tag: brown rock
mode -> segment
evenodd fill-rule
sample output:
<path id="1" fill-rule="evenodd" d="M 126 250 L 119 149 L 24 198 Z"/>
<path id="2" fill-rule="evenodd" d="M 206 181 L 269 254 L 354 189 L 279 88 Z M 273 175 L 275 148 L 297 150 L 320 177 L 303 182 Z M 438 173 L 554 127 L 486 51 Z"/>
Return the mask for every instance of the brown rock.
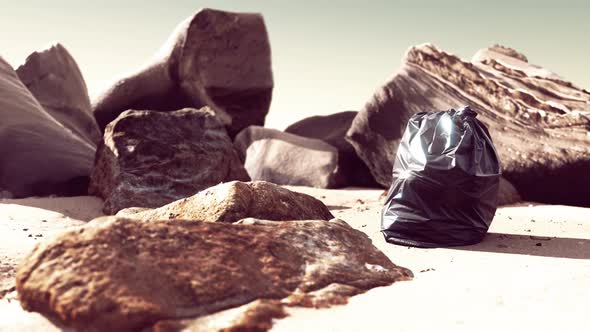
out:
<path id="1" fill-rule="evenodd" d="M 85 140 L 89 144 L 95 147 L 103 137 L 94 118 L 89 100 L 87 88 L 79 68 L 72 56 L 61 44 L 57 43 L 42 51 L 33 53 L 27 57 L 26 62 L 16 70 L 20 79 L 39 102 L 46 112 L 77 136 Z"/>
<path id="2" fill-rule="evenodd" d="M 279 300 L 269 300 L 266 299 L 254 301 L 236 308 L 227 309 L 210 315 L 195 319 L 172 320 L 160 321 L 146 331 L 161 332 L 192 331 L 209 331 L 232 332 L 253 332 L 266 331 L 271 329 L 273 324 L 273 319 L 280 319 L 286 317 L 285 305 Z"/>
<path id="3" fill-rule="evenodd" d="M 212 222 L 227 222 L 231 223 L 249 217 L 276 221 L 295 220 L 329 220 L 334 218 L 327 207 L 320 201 L 309 195 L 294 192 L 271 183 L 259 181 L 255 182 L 245 182 L 232 181 L 206 189 L 191 197 L 179 200 L 157 209 L 138 211 L 132 208 L 120 211 L 117 216 L 148 221 L 171 219 L 202 220 Z"/>
<path id="4" fill-rule="evenodd" d="M 342 178 L 338 172 L 338 149 L 320 140 L 307 138 L 271 129 L 251 125 L 236 136 L 234 143 L 244 163 L 246 169 L 252 180 L 266 181 L 282 185 L 291 185 L 308 186 L 322 188 L 332 188 L 341 187 Z"/>
<path id="5" fill-rule="evenodd" d="M 105 199 L 104 213 L 112 214 L 126 207 L 159 207 L 179 199 L 193 195 L 201 190 L 225 181 L 240 180 L 248 181 L 249 177 L 243 167 L 223 126 L 217 119 L 213 111 L 207 108 L 201 110 L 187 109 L 164 113 L 160 112 L 131 110 L 123 113 L 106 128 L 104 141 L 98 148 L 96 160 L 91 179 L 89 192 Z"/>
<path id="6" fill-rule="evenodd" d="M 318 139 L 323 141 L 335 147 L 338 151 L 338 171 L 342 180 L 341 186 L 353 186 L 374 187 L 379 186 L 362 160 L 357 155 L 353 147 L 345 138 L 346 134 L 358 112 L 354 111 L 347 111 L 324 116 L 314 116 L 306 118 L 291 125 L 285 129 L 285 132 L 309 138 Z"/>
<path id="7" fill-rule="evenodd" d="M 590 93 L 575 86 L 543 68 L 529 64 L 525 57 L 512 50 L 496 46 L 479 52 L 474 62 L 464 61 L 431 45 L 421 45 L 410 49 L 399 72 L 377 92 L 355 119 L 348 133 L 348 139 L 365 162 L 378 182 L 385 187 L 390 185 L 393 160 L 402 134 L 409 117 L 420 111 L 444 110 L 469 104 L 479 114 L 478 118 L 489 128 L 503 166 L 503 176 L 515 186 L 523 199 L 544 202 L 590 206 L 590 177 L 586 176 L 590 163 Z"/>
<path id="8" fill-rule="evenodd" d="M 337 284 L 356 293 L 410 278 L 411 272 L 395 265 L 382 253 L 375 248 L 365 234 L 352 228 L 341 220 L 276 222 L 247 219 L 235 224 L 212 223 L 176 220 L 148 222 L 111 217 L 96 220 L 79 229 L 65 233 L 52 241 L 39 244 L 28 257 L 22 261 L 17 272 L 17 288 L 20 303 L 26 310 L 39 312 L 61 325 L 87 331 L 138 330 L 150 327 L 162 320 L 196 318 L 249 303 L 257 299 L 279 300 L 288 305 L 290 295 L 298 294 L 298 303 L 306 303 L 301 294 L 316 292 L 327 287 L 332 288 Z M 325 294 L 338 293 L 338 304 L 343 293 L 331 291 Z"/>
<path id="9" fill-rule="evenodd" d="M 81 193 L 64 184 L 88 176 L 94 159 L 95 147 L 86 140 L 67 128 L 43 108 L 19 79 L 16 73 L 9 64 L 0 57 L 0 188 L 11 193 L 17 198 L 30 196 L 55 194 L 64 195 L 75 195 Z"/>
<path id="10" fill-rule="evenodd" d="M 162 111 L 171 111 L 186 107 L 199 108 L 206 105 L 215 110 L 226 125 L 229 134 L 232 138 L 242 129 L 250 125 L 263 125 L 271 101 L 273 85 L 270 50 L 267 31 L 261 14 L 233 13 L 209 9 L 202 9 L 179 25 L 159 52 L 149 64 L 135 73 L 120 79 L 94 102 L 94 113 L 99 126 L 104 129 L 107 124 L 127 109 L 146 109 Z"/>

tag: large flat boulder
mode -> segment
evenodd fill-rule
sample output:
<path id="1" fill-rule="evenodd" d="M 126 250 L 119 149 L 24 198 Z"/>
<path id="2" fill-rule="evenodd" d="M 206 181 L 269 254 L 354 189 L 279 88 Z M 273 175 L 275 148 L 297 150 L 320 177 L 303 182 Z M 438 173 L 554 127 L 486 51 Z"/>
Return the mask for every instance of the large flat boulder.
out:
<path id="1" fill-rule="evenodd" d="M 442 110 L 467 105 L 479 113 L 478 117 L 489 129 L 502 163 L 504 177 L 513 185 L 524 200 L 590 206 L 590 177 L 586 176 L 590 165 L 590 93 L 577 87 L 545 69 L 528 63 L 524 55 L 505 47 L 496 46 L 480 51 L 472 62 L 465 61 L 430 44 L 411 47 L 406 55 L 402 66 L 395 76 L 379 89 L 354 120 L 346 137 L 367 165 L 378 182 L 385 187 L 391 185 L 393 160 L 408 119 L 416 112 Z"/>
<path id="2" fill-rule="evenodd" d="M 249 217 L 254 218 L 278 221 L 291 220 L 329 220 L 334 218 L 327 207 L 319 200 L 306 194 L 294 192 L 271 183 L 262 181 L 247 182 L 231 181 L 206 189 L 193 196 L 176 201 L 157 209 L 144 209 L 138 210 L 133 208 L 121 210 L 117 215 L 147 221 L 170 219 L 202 220 L 212 222 L 227 222 L 231 223 Z"/>
<path id="3" fill-rule="evenodd" d="M 102 135 L 94 118 L 88 94 L 88 90 L 78 65 L 65 47 L 57 43 L 44 50 L 34 52 L 28 56 L 24 64 L 19 67 L 16 71 L 20 79 L 41 105 L 45 111 L 71 131 L 89 144 L 96 146 L 101 139 Z"/>
<path id="4" fill-rule="evenodd" d="M 156 208 L 185 197 L 191 196 L 202 190 L 220 183 L 235 180 L 249 181 L 249 178 L 224 128 L 213 111 L 206 107 L 200 110 L 192 109 L 185 109 L 172 112 L 164 112 L 129 110 L 123 113 L 105 129 L 104 141 L 98 147 L 95 164 L 92 174 L 89 192 L 105 199 L 104 212 L 112 215 L 123 208 L 136 207 Z"/>
<path id="5" fill-rule="evenodd" d="M 270 105 L 274 83 L 272 75 L 270 46 L 264 20 L 260 14 L 248 13 L 234 13 L 210 9 L 203 9 L 178 25 L 163 47 L 148 64 L 134 73 L 120 78 L 94 101 L 94 114 L 99 125 L 103 129 L 122 112 L 129 109 L 146 109 L 162 111 L 171 111 L 186 107 L 199 108 L 206 105 L 215 110 L 226 126 L 229 134 L 233 137 L 242 129 L 250 125 L 263 125 Z"/>
<path id="6" fill-rule="evenodd" d="M 38 195 L 79 195 L 86 191 L 85 181 L 90 173 L 94 159 L 95 147 L 83 137 L 72 131 L 40 105 L 25 85 L 21 82 L 13 68 L 4 60 L 0 57 L 0 188 L 17 198 Z"/>
<path id="7" fill-rule="evenodd" d="M 223 310 L 239 307 L 257 300 L 273 301 L 274 305 L 307 306 L 327 306 L 344 303 L 348 297 L 376 287 L 411 278 L 411 271 L 395 265 L 381 252 L 373 246 L 370 239 L 341 220 L 286 221 L 282 222 L 247 219 L 233 224 L 170 220 L 152 222 L 108 217 L 95 220 L 79 229 L 71 231 L 37 246 L 18 268 L 16 285 L 20 303 L 26 310 L 39 312 L 61 326 L 88 331 L 120 331 L 149 329 L 161 321 L 179 320 L 203 317 Z M 281 310 L 275 308 L 268 320 L 281 315 Z"/>
<path id="8" fill-rule="evenodd" d="M 282 185 L 291 185 L 308 186 L 322 188 L 336 188 L 342 186 L 343 178 L 339 171 L 339 157 L 337 149 L 324 141 L 299 136 L 272 129 L 255 126 L 250 126 L 236 136 L 234 143 L 244 162 L 244 166 L 252 180 L 270 182 Z"/>
<path id="9" fill-rule="evenodd" d="M 309 117 L 292 124 L 285 129 L 285 132 L 309 138 L 318 139 L 323 141 L 335 147 L 338 151 L 338 165 L 339 171 L 342 175 L 342 186 L 353 186 L 374 187 L 378 185 L 365 164 L 357 155 L 353 147 L 345 138 L 346 134 L 358 112 L 354 111 L 347 111 L 324 116 L 315 116 Z"/>

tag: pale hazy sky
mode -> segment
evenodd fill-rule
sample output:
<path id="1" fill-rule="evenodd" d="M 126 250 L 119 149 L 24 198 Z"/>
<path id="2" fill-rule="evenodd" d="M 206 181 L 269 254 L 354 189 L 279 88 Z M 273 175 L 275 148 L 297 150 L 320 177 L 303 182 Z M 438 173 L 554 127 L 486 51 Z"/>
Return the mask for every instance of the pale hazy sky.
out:
<path id="1" fill-rule="evenodd" d="M 531 62 L 552 70 L 581 87 L 590 89 L 590 1 L 579 0 L 565 1 L 524 0 L 452 1 L 433 0 L 395 1 L 342 1 L 230 0 L 208 1 L 176 0 L 113 0 L 91 1 L 69 0 L 0 0 L 0 54 L 16 67 L 33 51 L 41 48 L 53 41 L 60 41 L 72 53 L 82 70 L 92 96 L 118 75 L 139 66 L 156 52 L 178 23 L 202 7 L 207 7 L 235 11 L 260 12 L 264 15 L 271 42 L 275 87 L 271 109 L 267 121 L 268 126 L 281 128 L 303 117 L 361 108 L 376 88 L 395 73 L 407 48 L 413 45 L 431 42 L 447 51 L 468 59 L 479 49 L 494 43 L 501 43 L 523 52 Z"/>

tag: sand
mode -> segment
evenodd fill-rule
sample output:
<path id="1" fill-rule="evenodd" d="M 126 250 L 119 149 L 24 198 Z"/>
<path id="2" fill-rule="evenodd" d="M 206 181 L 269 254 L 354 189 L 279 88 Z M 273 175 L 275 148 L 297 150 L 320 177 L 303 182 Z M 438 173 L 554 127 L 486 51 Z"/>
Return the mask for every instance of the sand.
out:
<path id="1" fill-rule="evenodd" d="M 387 244 L 379 232 L 380 196 L 384 191 L 353 188 L 342 190 L 325 190 L 301 187 L 288 187 L 293 190 L 304 192 L 324 201 L 336 216 L 369 235 L 377 247 L 384 251 L 393 262 L 411 269 L 415 275 L 414 280 L 375 289 L 352 298 L 348 304 L 327 309 L 289 309 L 290 316 L 274 323 L 273 331 L 495 331 L 501 330 L 546 331 L 582 331 L 588 328 L 590 321 L 587 311 L 587 302 L 590 297 L 590 209 L 576 207 L 523 204 L 498 209 L 489 234 L 482 243 L 472 246 L 450 249 L 419 249 Z M 0 291 L 11 287 L 17 262 L 38 242 L 100 215 L 101 200 L 94 197 L 34 198 L 18 200 L 0 200 Z M 51 331 L 57 329 L 40 315 L 24 312 L 16 300 L 16 292 L 9 292 L 0 301 L 0 331 Z"/>

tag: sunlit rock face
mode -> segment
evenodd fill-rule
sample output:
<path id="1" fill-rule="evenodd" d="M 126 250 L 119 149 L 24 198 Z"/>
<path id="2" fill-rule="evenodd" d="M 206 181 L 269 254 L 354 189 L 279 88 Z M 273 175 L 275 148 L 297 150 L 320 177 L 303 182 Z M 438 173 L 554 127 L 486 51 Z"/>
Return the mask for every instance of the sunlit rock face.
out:
<path id="1" fill-rule="evenodd" d="M 271 66 L 271 54 L 268 36 L 263 18 L 260 14 L 248 13 L 234 13 L 210 9 L 203 9 L 179 24 L 166 43 L 148 64 L 134 73 L 123 77 L 117 81 L 94 101 L 94 114 L 99 125 L 103 129 L 122 112 L 131 109 L 147 109 L 161 111 L 171 111 L 186 107 L 199 108 L 207 105 L 216 112 L 225 125 L 229 135 L 233 137 L 241 130 L 250 125 L 263 125 L 270 105 L 274 85 Z"/>
<path id="2" fill-rule="evenodd" d="M 237 181 L 232 181 L 214 186 L 202 191 L 195 195 L 171 203 L 156 209 L 145 209 L 131 208 L 118 211 L 117 216 L 148 221 L 174 219 L 200 220 L 210 222 L 220 222 L 231 223 L 246 218 L 254 218 L 279 221 L 290 220 L 329 220 L 334 218 L 327 207 L 319 200 L 306 194 L 294 192 L 278 185 L 262 181 L 243 182 Z"/>
<path id="3" fill-rule="evenodd" d="M 496 45 L 478 52 L 472 62 L 463 60 L 432 45 L 427 44 L 413 47 L 408 51 L 398 72 L 374 94 L 353 122 L 346 136 L 380 184 L 386 187 L 391 183 L 393 162 L 398 145 L 408 119 L 417 112 L 449 109 L 469 104 L 479 114 L 479 118 L 489 129 L 500 157 L 505 178 L 514 185 L 524 200 L 590 206 L 590 177 L 586 176 L 590 165 L 590 93 L 573 85 L 547 70 L 528 63 L 526 57 L 514 50 Z"/>

